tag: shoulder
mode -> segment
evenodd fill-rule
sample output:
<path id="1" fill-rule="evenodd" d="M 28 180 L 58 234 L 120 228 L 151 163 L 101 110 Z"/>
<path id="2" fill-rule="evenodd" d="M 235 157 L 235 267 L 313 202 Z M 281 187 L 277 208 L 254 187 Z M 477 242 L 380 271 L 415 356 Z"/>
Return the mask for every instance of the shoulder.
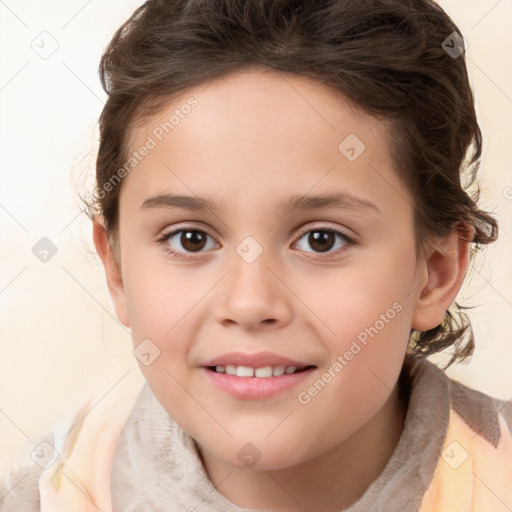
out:
<path id="1" fill-rule="evenodd" d="M 448 428 L 448 421 L 451 416 L 450 411 L 456 414 L 475 436 L 486 440 L 496 448 L 503 438 L 512 438 L 512 400 L 500 400 L 476 389 L 470 387 L 447 375 L 445 371 L 428 359 L 418 359 L 412 358 L 406 361 L 414 386 L 416 401 L 421 403 L 421 409 L 416 410 L 420 414 L 425 407 L 430 410 L 430 416 L 436 415 L 436 423 L 444 423 Z"/>
<path id="2" fill-rule="evenodd" d="M 450 379 L 450 389 L 452 409 L 458 414 L 477 436 L 484 438 L 496 447 L 503 435 L 511 436 L 512 432 L 512 400 L 501 400 L 493 397 L 485 393 L 467 386 L 456 380 Z"/>
<path id="3" fill-rule="evenodd" d="M 29 439 L 25 445 L 24 452 L 16 458 L 5 475 L 0 475 L 0 512 L 39 512 L 45 497 L 54 494 L 55 490 L 66 486 L 57 483 L 60 479 L 58 474 L 64 464 L 71 460 L 76 476 L 86 484 L 105 466 L 106 460 L 116 443 L 118 432 L 122 427 L 125 418 L 136 397 L 136 391 L 132 388 L 127 391 L 112 391 L 101 396 L 95 392 L 79 401 L 81 406 L 74 408 L 57 421 L 41 435 Z M 100 447 L 101 451 L 93 449 Z"/>
<path id="4" fill-rule="evenodd" d="M 510 433 L 512 434 L 512 399 L 508 400 L 503 400 L 495 398 L 492 398 L 495 407 L 497 412 L 504 420 Z"/>
<path id="5" fill-rule="evenodd" d="M 45 464 L 41 457 L 41 463 L 38 463 L 37 454 L 44 456 L 44 447 L 48 446 L 52 446 L 53 438 L 52 434 L 46 434 L 36 438 L 29 439 L 26 443 L 24 453 L 16 458 L 10 465 L 9 469 L 5 474 L 0 476 L 0 512 L 39 512 L 40 508 L 39 481 L 42 473 L 45 468 Z"/>
<path id="6" fill-rule="evenodd" d="M 41 511 L 41 482 L 47 472 L 52 472 L 57 465 L 57 461 L 75 442 L 80 429 L 73 430 L 73 426 L 89 407 L 90 402 L 86 401 L 79 407 L 67 412 L 50 426 L 37 435 L 28 439 L 25 444 L 22 453 L 19 453 L 11 463 L 9 469 L 0 478 L 0 512 L 24 512 Z"/>

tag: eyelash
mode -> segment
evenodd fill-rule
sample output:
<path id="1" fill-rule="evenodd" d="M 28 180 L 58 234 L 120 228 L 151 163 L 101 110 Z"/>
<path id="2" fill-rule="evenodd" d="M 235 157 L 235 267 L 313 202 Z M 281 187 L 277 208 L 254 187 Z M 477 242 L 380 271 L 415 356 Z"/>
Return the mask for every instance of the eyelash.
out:
<path id="1" fill-rule="evenodd" d="M 184 253 L 175 251 L 169 248 L 168 241 L 175 235 L 182 232 L 198 232 L 214 238 L 209 233 L 203 230 L 185 226 L 181 228 L 162 235 L 156 242 L 161 245 L 166 252 L 176 258 L 182 260 L 190 260 L 191 256 L 187 256 L 184 254 L 199 254 L 202 252 L 192 253 Z M 335 254 L 337 251 L 344 250 L 348 247 L 355 245 L 355 241 L 343 232 L 334 228 L 321 227 L 317 228 L 311 228 L 303 230 L 298 236 L 297 241 L 301 239 L 305 234 L 317 231 L 322 232 L 333 233 L 343 238 L 345 242 L 344 246 L 333 253 L 332 252 L 322 253 L 315 253 L 320 260 L 325 260 L 329 259 L 323 254 L 330 255 Z"/>

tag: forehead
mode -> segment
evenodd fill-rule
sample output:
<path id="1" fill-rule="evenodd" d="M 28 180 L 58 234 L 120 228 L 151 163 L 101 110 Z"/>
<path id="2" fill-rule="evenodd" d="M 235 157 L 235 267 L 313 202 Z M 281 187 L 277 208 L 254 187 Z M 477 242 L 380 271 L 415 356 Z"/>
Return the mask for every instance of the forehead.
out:
<path id="1" fill-rule="evenodd" d="M 211 126 L 212 121 L 216 123 L 218 137 L 225 144 L 225 135 L 230 134 L 232 143 L 249 142 L 246 135 L 251 134 L 254 143 L 263 142 L 262 138 L 266 135 L 265 145 L 273 140 L 278 143 L 297 141 L 307 138 L 313 142 L 323 139 L 327 143 L 340 137 L 348 130 L 354 131 L 362 138 L 378 124 L 382 136 L 388 135 L 387 125 L 359 109 L 339 92 L 321 83 L 304 76 L 279 71 L 264 67 L 251 66 L 172 96 L 167 103 L 157 114 L 145 119 L 143 123 L 129 132 L 128 146 L 137 146 L 147 134 L 156 130 L 156 138 L 169 135 L 175 136 L 186 130 L 186 125 L 192 126 L 197 138 L 206 133 L 209 140 L 214 140 L 215 134 Z M 158 128 L 159 124 L 169 122 L 173 126 L 162 127 L 164 134 Z M 273 134 L 278 134 L 283 137 L 277 142 Z M 188 107 L 193 101 L 194 107 Z"/>
<path id="2" fill-rule="evenodd" d="M 164 187 L 170 190 L 179 188 L 181 193 L 197 193 L 204 197 L 220 191 L 228 199 L 245 191 L 245 199 L 264 191 L 267 198 L 281 190 L 301 194 L 315 187 L 317 192 L 328 192 L 334 185 L 347 186 L 393 201 L 401 185 L 394 170 L 391 155 L 389 126 L 357 108 L 339 94 L 324 85 L 305 77 L 273 70 L 250 68 L 188 90 L 174 97 L 156 114 L 131 131 L 128 146 L 129 155 L 149 143 L 152 147 L 126 178 L 131 195 L 141 199 L 161 192 Z"/>

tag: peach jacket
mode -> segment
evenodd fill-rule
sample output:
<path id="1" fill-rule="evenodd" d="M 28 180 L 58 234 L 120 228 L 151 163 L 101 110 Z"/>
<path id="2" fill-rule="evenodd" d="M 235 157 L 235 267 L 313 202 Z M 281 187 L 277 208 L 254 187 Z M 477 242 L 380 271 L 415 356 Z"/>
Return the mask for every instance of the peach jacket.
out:
<path id="1" fill-rule="evenodd" d="M 440 442 L 429 483 L 424 490 L 420 504 L 419 512 L 510 512 L 512 508 L 512 410 L 510 403 L 492 398 L 444 377 L 444 373 L 432 364 L 423 362 L 421 368 L 429 365 L 429 372 L 452 383 L 450 390 L 451 399 L 444 440 Z M 113 512 L 111 489 L 111 475 L 117 442 L 133 407 L 135 398 L 132 394 L 112 393 L 91 409 L 86 405 L 73 420 L 84 417 L 78 424 L 74 420 L 70 425 L 77 425 L 68 436 L 54 436 L 57 460 L 41 473 L 39 479 L 40 512 Z M 4 509 L 0 500 L 0 512 L 18 512 L 9 508 Z M 494 418 L 488 416 L 488 410 L 496 411 Z M 492 408 L 481 412 L 491 403 Z M 349 511 L 361 509 L 350 506 Z"/>

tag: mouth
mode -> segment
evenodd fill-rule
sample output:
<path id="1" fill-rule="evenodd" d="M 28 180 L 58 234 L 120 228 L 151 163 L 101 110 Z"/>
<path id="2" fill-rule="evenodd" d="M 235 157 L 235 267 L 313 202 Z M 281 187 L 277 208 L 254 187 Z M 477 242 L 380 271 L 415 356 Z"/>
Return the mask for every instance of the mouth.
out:
<path id="1" fill-rule="evenodd" d="M 310 365 L 299 367 L 292 365 L 287 366 L 283 365 L 278 365 L 274 366 L 270 365 L 262 366 L 255 368 L 255 367 L 227 364 L 229 365 L 224 365 L 206 366 L 207 369 L 218 374 L 224 374 L 239 377 L 264 378 L 278 377 L 284 375 L 290 375 L 300 373 L 317 367 Z"/>
<path id="2" fill-rule="evenodd" d="M 214 388 L 231 397 L 241 400 L 259 400 L 278 396 L 303 384 L 318 367 L 312 364 L 308 364 L 267 352 L 254 354 L 237 352 L 223 355 L 208 361 L 200 367 L 207 380 Z"/>

